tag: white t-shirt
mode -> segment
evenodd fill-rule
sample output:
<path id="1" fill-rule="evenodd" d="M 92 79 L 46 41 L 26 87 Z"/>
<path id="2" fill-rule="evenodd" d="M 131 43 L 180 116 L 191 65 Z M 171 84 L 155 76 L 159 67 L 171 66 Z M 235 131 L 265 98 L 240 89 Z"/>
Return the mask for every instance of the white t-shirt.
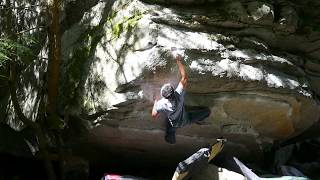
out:
<path id="1" fill-rule="evenodd" d="M 155 107 L 157 112 L 163 112 L 166 114 L 170 121 L 173 127 L 174 126 L 179 126 L 180 123 L 178 122 L 181 122 L 184 114 L 185 113 L 184 108 L 184 101 L 185 89 L 184 91 L 183 86 L 180 82 L 174 92 L 174 99 L 170 99 L 162 98 L 158 101 L 157 102 Z"/>

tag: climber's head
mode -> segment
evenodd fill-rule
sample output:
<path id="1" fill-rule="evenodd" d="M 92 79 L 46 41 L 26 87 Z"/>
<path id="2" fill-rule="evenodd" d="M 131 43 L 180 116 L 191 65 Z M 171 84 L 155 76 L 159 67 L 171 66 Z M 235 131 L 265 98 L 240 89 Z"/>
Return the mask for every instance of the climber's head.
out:
<path id="1" fill-rule="evenodd" d="M 165 99 L 170 99 L 172 98 L 174 93 L 174 89 L 172 85 L 169 83 L 165 84 L 161 87 L 161 92 L 160 92 L 162 97 L 167 98 Z"/>

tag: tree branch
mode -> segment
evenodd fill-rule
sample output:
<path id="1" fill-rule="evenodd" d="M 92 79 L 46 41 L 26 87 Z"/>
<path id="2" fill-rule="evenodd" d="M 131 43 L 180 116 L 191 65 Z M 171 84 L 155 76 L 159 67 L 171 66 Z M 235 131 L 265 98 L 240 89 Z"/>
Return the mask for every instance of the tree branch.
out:
<path id="1" fill-rule="evenodd" d="M 40 27 L 35 27 L 21 31 L 16 33 L 16 35 L 22 34 L 27 32 L 30 31 L 37 29 L 44 29 L 47 27 L 43 26 L 38 26 Z"/>
<path id="2" fill-rule="evenodd" d="M 32 128 L 37 136 L 39 141 L 39 146 L 41 155 L 44 159 L 44 164 L 45 164 L 48 175 L 48 179 L 50 180 L 54 180 L 56 179 L 51 162 L 50 161 L 47 149 L 46 140 L 44 133 L 41 127 L 36 123 L 27 118 L 23 113 L 19 104 L 17 97 L 15 84 L 16 76 L 16 68 L 14 63 L 11 63 L 10 67 L 9 88 L 10 89 L 11 99 L 13 103 L 15 112 L 16 112 L 20 120 L 26 125 Z M 42 106 L 42 103 L 40 103 L 39 106 Z"/>
<path id="3" fill-rule="evenodd" d="M 23 6 L 19 7 L 11 6 L 8 7 L 7 5 L 0 5 L 0 9 L 2 10 L 13 9 L 30 9 L 36 7 L 41 7 L 46 8 L 46 6 L 40 5 L 41 4 L 37 5 Z"/>
<path id="4" fill-rule="evenodd" d="M 17 98 L 15 82 L 16 78 L 16 68 L 14 63 L 11 63 L 10 68 L 10 74 L 9 81 L 8 81 L 11 98 L 14 108 L 15 112 L 17 113 L 18 117 L 25 125 L 29 126 L 34 129 L 36 128 L 36 123 L 27 118 L 23 113 L 19 104 L 18 98 Z"/>

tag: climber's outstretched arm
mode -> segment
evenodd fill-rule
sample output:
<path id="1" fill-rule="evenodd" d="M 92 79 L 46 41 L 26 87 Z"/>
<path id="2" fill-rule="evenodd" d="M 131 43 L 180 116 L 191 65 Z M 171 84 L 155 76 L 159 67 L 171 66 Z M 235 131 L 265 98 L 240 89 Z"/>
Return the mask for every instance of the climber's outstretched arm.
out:
<path id="1" fill-rule="evenodd" d="M 183 88 L 186 88 L 188 79 L 185 69 L 185 68 L 181 61 L 182 59 L 181 55 L 178 54 L 176 57 L 176 62 L 178 66 L 181 77 L 180 82 L 182 84 Z"/>
<path id="2" fill-rule="evenodd" d="M 153 119 L 154 120 L 155 120 L 158 114 L 157 110 L 156 109 L 156 104 L 158 100 L 156 99 L 155 98 L 154 103 L 152 110 L 151 115 Z"/>

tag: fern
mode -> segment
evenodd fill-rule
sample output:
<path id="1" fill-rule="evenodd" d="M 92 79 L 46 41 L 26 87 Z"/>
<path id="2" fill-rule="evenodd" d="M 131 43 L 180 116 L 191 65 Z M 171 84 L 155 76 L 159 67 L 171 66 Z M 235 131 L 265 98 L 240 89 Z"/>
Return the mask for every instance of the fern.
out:
<path id="1" fill-rule="evenodd" d="M 3 67 L 8 61 L 12 61 L 14 60 L 9 57 L 17 57 L 13 59 L 18 63 L 21 63 L 26 64 L 30 63 L 29 60 L 33 55 L 33 53 L 31 49 L 25 45 L 19 43 L 5 38 L 0 38 L 0 67 Z"/>

